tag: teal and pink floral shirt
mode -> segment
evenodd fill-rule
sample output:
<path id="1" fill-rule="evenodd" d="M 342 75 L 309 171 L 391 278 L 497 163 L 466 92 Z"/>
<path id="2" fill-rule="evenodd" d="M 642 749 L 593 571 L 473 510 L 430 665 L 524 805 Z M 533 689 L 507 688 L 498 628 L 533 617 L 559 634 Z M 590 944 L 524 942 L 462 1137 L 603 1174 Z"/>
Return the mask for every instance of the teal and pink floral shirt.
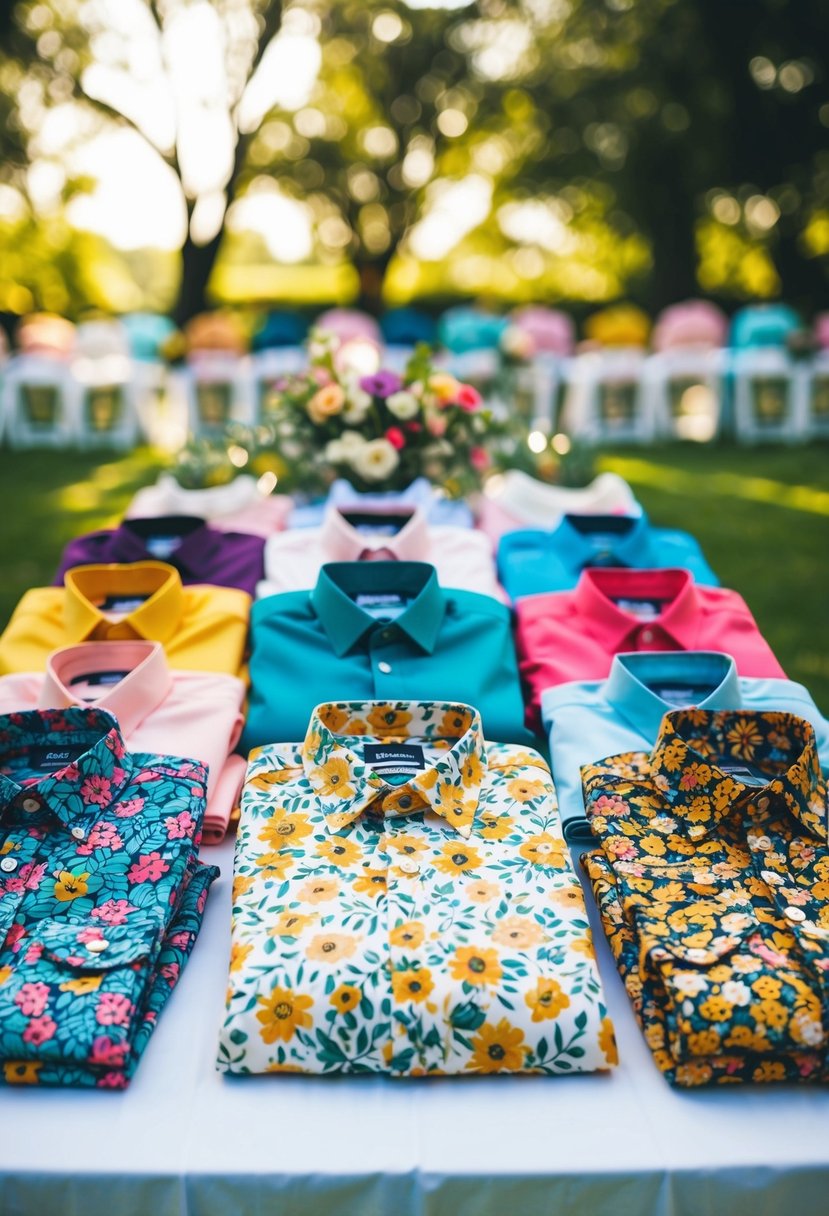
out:
<path id="1" fill-rule="evenodd" d="M 429 701 L 323 703 L 314 710 L 303 744 L 265 745 L 250 756 L 236 847 L 230 984 L 218 1055 L 218 1069 L 229 1072 L 384 1073 L 395 1076 L 529 1072 L 559 1074 L 608 1068 L 617 1061 L 613 1030 L 607 1017 L 580 886 L 564 845 L 550 772 L 538 753 L 517 746 L 484 742 L 480 715 L 468 705 Z"/>
<path id="2" fill-rule="evenodd" d="M 131 1076 L 196 940 L 209 887 L 219 871 L 196 861 L 205 803 L 206 768 L 195 761 L 127 751 L 115 717 L 99 709 L 75 707 L 61 710 L 30 711 L 0 716 L 0 1081 L 13 1084 L 72 1085 L 122 1089 Z"/>

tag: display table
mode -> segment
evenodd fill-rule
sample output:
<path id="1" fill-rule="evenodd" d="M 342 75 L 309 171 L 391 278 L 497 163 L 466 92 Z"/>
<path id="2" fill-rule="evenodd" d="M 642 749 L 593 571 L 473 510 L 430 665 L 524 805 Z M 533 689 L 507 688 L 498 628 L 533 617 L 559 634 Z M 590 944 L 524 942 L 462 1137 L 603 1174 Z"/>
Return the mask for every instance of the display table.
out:
<path id="1" fill-rule="evenodd" d="M 118 1092 L 0 1089 L 0 1213 L 4 1216 L 248 1216 L 415 1216 L 533 1216 L 537 1213 L 588 1216 L 825 1216 L 829 1211 L 829 1087 L 744 1087 L 676 1092 L 663 1081 L 645 1047 L 600 930 L 599 958 L 622 1061 L 613 1074 L 560 1077 L 508 1077 L 393 1081 L 385 1078 L 225 1077 L 215 1071 L 214 1058 L 227 974 L 232 842 L 201 854 L 220 865 L 223 877 L 213 886 L 200 939 L 128 1091 Z"/>

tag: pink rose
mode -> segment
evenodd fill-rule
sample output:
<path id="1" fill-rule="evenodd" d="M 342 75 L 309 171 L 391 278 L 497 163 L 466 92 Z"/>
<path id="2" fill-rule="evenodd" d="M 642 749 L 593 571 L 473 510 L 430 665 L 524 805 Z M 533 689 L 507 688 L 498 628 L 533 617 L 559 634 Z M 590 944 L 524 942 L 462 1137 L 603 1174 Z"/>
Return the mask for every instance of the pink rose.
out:
<path id="1" fill-rule="evenodd" d="M 473 447 L 470 451 L 469 455 L 470 463 L 475 470 L 481 472 L 490 467 L 491 461 L 488 453 L 483 447 Z"/>
<path id="2" fill-rule="evenodd" d="M 406 445 L 406 439 L 401 429 L 395 426 L 387 428 L 385 433 L 385 437 L 392 446 L 397 450 L 401 450 Z"/>
<path id="3" fill-rule="evenodd" d="M 475 412 L 482 406 L 482 398 L 480 394 L 472 385 L 466 384 L 461 384 L 455 395 L 455 403 L 461 408 L 467 412 Z"/>

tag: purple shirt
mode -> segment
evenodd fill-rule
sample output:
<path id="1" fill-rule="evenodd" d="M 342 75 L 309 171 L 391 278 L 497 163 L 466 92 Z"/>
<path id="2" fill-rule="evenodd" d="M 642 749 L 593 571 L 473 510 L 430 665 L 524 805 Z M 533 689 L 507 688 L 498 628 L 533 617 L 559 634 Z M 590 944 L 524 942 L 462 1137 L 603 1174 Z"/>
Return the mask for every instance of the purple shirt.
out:
<path id="1" fill-rule="evenodd" d="M 162 560 L 179 571 L 183 585 L 210 584 L 242 590 L 253 596 L 257 582 L 264 577 L 264 538 L 244 533 L 223 532 L 210 527 L 201 518 L 177 515 L 157 517 L 125 519 L 118 528 L 95 531 L 69 541 L 62 555 L 53 585 L 62 585 L 66 571 L 80 565 Z"/>

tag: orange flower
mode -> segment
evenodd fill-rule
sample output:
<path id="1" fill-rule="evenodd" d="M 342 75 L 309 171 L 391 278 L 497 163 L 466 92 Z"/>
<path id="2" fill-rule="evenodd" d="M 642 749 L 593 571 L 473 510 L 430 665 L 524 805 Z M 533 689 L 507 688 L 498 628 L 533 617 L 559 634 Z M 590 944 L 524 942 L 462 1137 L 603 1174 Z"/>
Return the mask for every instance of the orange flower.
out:
<path id="1" fill-rule="evenodd" d="M 333 879 L 317 878 L 308 880 L 297 892 L 297 898 L 303 902 L 315 904 L 334 899 L 338 895 L 340 888 L 340 883 Z"/>
<path id="2" fill-rule="evenodd" d="M 316 914 L 312 915 L 302 914 L 285 909 L 279 916 L 276 922 L 268 931 L 270 936 L 289 937 L 297 937 L 305 927 L 313 921 Z"/>
<path id="3" fill-rule="evenodd" d="M 481 1027 L 479 1033 L 472 1038 L 473 1054 L 471 1062 L 467 1067 L 471 1070 L 486 1073 L 502 1071 L 517 1071 L 521 1069 L 528 1049 L 524 1044 L 524 1033 L 518 1028 L 512 1027 L 507 1020 L 503 1018 L 494 1026 L 485 1022 Z"/>
<path id="4" fill-rule="evenodd" d="M 418 921 L 406 921 L 392 928 L 389 935 L 391 944 L 398 947 L 415 949 L 422 943 L 424 936 L 424 926 Z"/>
<path id="5" fill-rule="evenodd" d="M 480 881 L 470 883 L 465 886 L 464 890 L 468 898 L 474 902 L 479 903 L 484 903 L 489 902 L 501 895 L 501 888 L 496 884 L 490 882 Z"/>
<path id="6" fill-rule="evenodd" d="M 495 840 L 502 840 L 508 836 L 513 826 L 513 819 L 507 815 L 498 815 L 491 811 L 484 811 L 480 817 L 480 834 L 484 839 Z"/>
<path id="7" fill-rule="evenodd" d="M 519 848 L 519 854 L 534 865 L 539 866 L 561 868 L 564 863 L 564 846 L 562 840 L 547 833 L 541 833 L 529 837 Z"/>
<path id="8" fill-rule="evenodd" d="M 262 1025 L 259 1034 L 265 1043 L 271 1044 L 279 1040 L 286 1042 L 292 1038 L 298 1028 L 309 1028 L 312 1024 L 312 1018 L 307 1011 L 314 1004 L 311 997 L 295 993 L 290 990 L 277 987 L 266 997 L 259 997 L 258 1002 L 263 1008 L 256 1013 L 256 1017 Z"/>
<path id="9" fill-rule="evenodd" d="M 368 867 L 364 867 L 352 884 L 352 890 L 357 893 L 365 893 L 377 898 L 386 891 L 387 879 L 386 870 L 372 869 Z"/>
<path id="10" fill-rule="evenodd" d="M 83 995 L 95 991 L 99 989 L 103 979 L 103 975 L 85 975 L 65 982 L 60 985 L 60 991 L 67 992 L 71 992 L 76 995 Z"/>
<path id="11" fill-rule="evenodd" d="M 462 735 L 469 729 L 471 722 L 469 712 L 457 706 L 455 709 L 445 712 L 436 728 L 437 735 L 451 738 Z"/>
<path id="12" fill-rule="evenodd" d="M 441 855 L 434 859 L 435 868 L 446 874 L 455 874 L 466 873 L 479 867 L 482 863 L 482 858 L 474 848 L 454 843 L 441 845 Z"/>
<path id="13" fill-rule="evenodd" d="M 233 942 L 231 949 L 231 953 L 229 967 L 230 972 L 235 972 L 241 970 L 248 956 L 251 952 L 253 948 L 252 943 L 247 943 Z"/>
<path id="14" fill-rule="evenodd" d="M 301 814 L 289 814 L 283 806 L 275 809 L 270 818 L 266 821 L 258 835 L 258 839 L 276 849 L 300 842 L 312 833 L 313 829 L 309 824 L 307 815 Z"/>
<path id="15" fill-rule="evenodd" d="M 525 1002 L 532 1011 L 532 1021 L 537 1022 L 556 1018 L 560 1012 L 570 1006 L 570 999 L 557 981 L 551 978 L 539 977 L 535 989 L 525 995 Z"/>
<path id="16" fill-rule="evenodd" d="M 356 842 L 346 837 L 336 836 L 330 839 L 319 841 L 316 846 L 318 855 L 334 866 L 343 867 L 356 863 L 362 855 L 362 850 Z"/>
<path id="17" fill-rule="evenodd" d="M 485 985 L 496 986 L 503 975 L 496 950 L 471 946 L 457 948 L 449 962 L 452 978 L 477 986 Z"/>
<path id="18" fill-rule="evenodd" d="M 530 780 L 521 776 L 510 781 L 507 786 L 510 796 L 517 801 L 524 803 L 544 795 L 547 791 L 547 787 L 542 780 Z"/>
<path id="19" fill-rule="evenodd" d="M 321 722 L 325 725 L 327 729 L 333 732 L 341 732 L 349 720 L 349 716 L 348 712 L 339 706 L 332 704 L 328 704 L 321 707 L 318 715 Z"/>
<path id="20" fill-rule="evenodd" d="M 332 965 L 338 964 L 341 960 L 351 957 L 355 951 L 358 939 L 352 935 L 332 933 L 324 933 L 316 936 L 312 939 L 307 948 L 307 957 L 312 960 Z"/>
<path id="21" fill-rule="evenodd" d="M 333 756 L 321 765 L 312 770 L 311 777 L 312 783 L 317 791 L 324 797 L 330 797 L 337 796 L 346 799 L 354 796 L 356 792 L 354 786 L 350 783 L 351 775 L 348 763 L 344 758 Z"/>
<path id="22" fill-rule="evenodd" d="M 332 383 L 321 388 L 314 394 L 308 402 L 306 408 L 308 415 L 315 424 L 320 425 L 341 412 L 345 402 L 345 395 L 342 388 L 338 384 Z"/>
<path id="23" fill-rule="evenodd" d="M 368 722 L 379 734 L 384 735 L 391 733 L 401 733 L 405 738 L 408 733 L 407 728 L 412 719 L 412 715 L 404 710 L 397 708 L 391 704 L 385 703 L 376 705 L 368 715 Z"/>
<path id="24" fill-rule="evenodd" d="M 396 1003 L 402 1004 L 408 1001 L 420 1003 L 426 1000 L 433 990 L 434 986 L 429 969 L 425 968 L 409 969 L 393 971 L 391 977 L 393 997 Z"/>
<path id="25" fill-rule="evenodd" d="M 603 1017 L 599 1037 L 599 1046 L 605 1056 L 606 1061 L 609 1066 L 617 1065 L 619 1061 L 618 1052 L 613 1025 L 609 1017 Z"/>
<path id="26" fill-rule="evenodd" d="M 23 1084 L 33 1085 L 38 1083 L 38 1074 L 42 1067 L 42 1062 L 34 1061 L 10 1061 L 2 1063 L 5 1081 L 9 1084 L 25 1085 Z"/>
<path id="27" fill-rule="evenodd" d="M 57 876 L 57 881 L 54 885 L 54 897 L 61 902 L 67 902 L 86 895 L 88 891 L 88 880 L 91 872 L 85 872 L 77 875 L 67 871 L 60 871 Z"/>
<path id="28" fill-rule="evenodd" d="M 338 1012 L 345 1013 L 349 1012 L 358 1006 L 362 998 L 362 993 L 359 988 L 349 985 L 340 985 L 330 996 L 330 1004 L 336 1008 Z"/>
<path id="29" fill-rule="evenodd" d="M 543 940 L 544 932 L 541 926 L 535 921 L 527 917 L 513 916 L 506 918 L 500 922 L 492 934 L 492 940 L 500 945 L 512 947 L 516 949 L 527 949 Z"/>

